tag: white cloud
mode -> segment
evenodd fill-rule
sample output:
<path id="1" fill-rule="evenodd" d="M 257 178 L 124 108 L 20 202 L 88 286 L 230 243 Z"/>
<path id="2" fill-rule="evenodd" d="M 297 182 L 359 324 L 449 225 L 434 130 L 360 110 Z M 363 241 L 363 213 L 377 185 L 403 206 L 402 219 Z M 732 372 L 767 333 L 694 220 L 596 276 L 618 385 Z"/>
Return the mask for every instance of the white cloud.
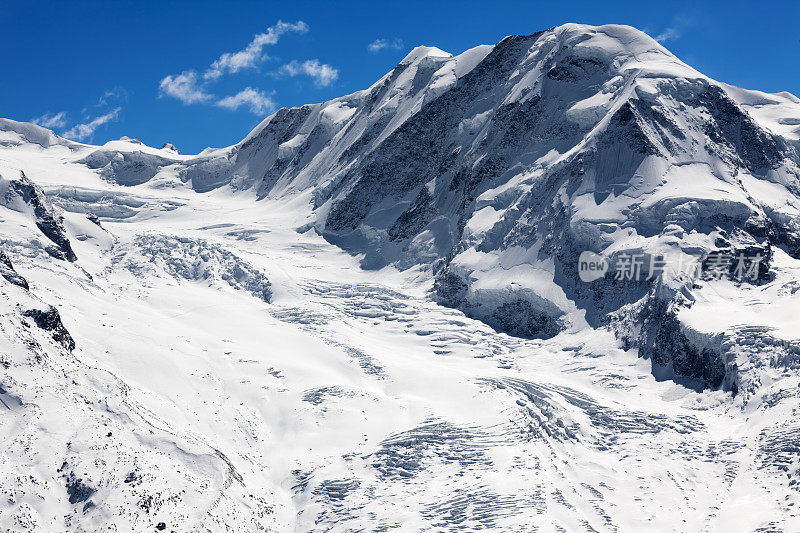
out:
<path id="1" fill-rule="evenodd" d="M 62 128 L 67 125 L 66 112 L 61 112 L 54 114 L 47 114 L 31 119 L 31 122 L 48 129 Z"/>
<path id="2" fill-rule="evenodd" d="M 398 39 L 389 40 L 379 38 L 374 41 L 367 46 L 369 52 L 374 54 L 379 52 L 385 48 L 391 49 L 398 50 L 402 49 L 404 45 L 402 40 Z"/>
<path id="3" fill-rule="evenodd" d="M 62 134 L 62 136 L 68 138 L 79 141 L 86 139 L 92 136 L 98 127 L 102 125 L 117 119 L 117 118 L 122 108 L 118 107 L 110 112 L 95 118 L 88 122 L 80 124 L 77 124 Z"/>
<path id="4" fill-rule="evenodd" d="M 680 38 L 681 34 L 678 28 L 674 27 L 669 27 L 659 34 L 654 39 L 660 43 L 663 43 L 669 40 Z"/>
<path id="5" fill-rule="evenodd" d="M 275 109 L 276 105 L 274 101 L 262 91 L 248 87 L 235 95 L 225 97 L 217 101 L 214 105 L 236 111 L 239 107 L 248 106 L 252 113 L 258 115 L 263 115 L 267 114 Z"/>
<path id="6" fill-rule="evenodd" d="M 249 44 L 242 50 L 224 53 L 204 71 L 187 70 L 175 75 L 165 76 L 159 83 L 160 95 L 172 97 L 186 104 L 205 103 L 232 110 L 236 110 L 242 107 L 248 108 L 254 114 L 262 115 L 272 111 L 277 107 L 271 96 L 258 89 L 247 87 L 236 94 L 218 99 L 208 88 L 223 76 L 254 68 L 267 57 L 264 51 L 265 46 L 277 44 L 282 35 L 290 32 L 305 33 L 309 31 L 308 25 L 302 21 L 291 23 L 279 21 L 262 33 L 255 35 Z M 311 77 L 317 85 L 328 86 L 338 78 L 338 69 L 314 59 L 302 62 L 292 61 L 271 74 L 292 76 L 305 75 Z"/>
<path id="7" fill-rule="evenodd" d="M 279 21 L 273 26 L 268 28 L 266 32 L 256 35 L 250 43 L 242 50 L 230 53 L 223 53 L 204 73 L 204 78 L 214 80 L 227 73 L 235 73 L 243 69 L 252 68 L 266 57 L 263 53 L 263 48 L 267 45 L 276 44 L 281 36 L 288 32 L 306 33 L 309 29 L 306 23 L 302 21 L 293 24 Z"/>
<path id="8" fill-rule="evenodd" d="M 171 75 L 164 77 L 160 82 L 159 86 L 161 94 L 170 96 L 179 100 L 185 104 L 199 103 L 208 101 L 212 98 L 211 94 L 206 93 L 204 89 L 198 84 L 198 77 L 196 71 L 190 70 L 174 76 Z"/>
<path id="9" fill-rule="evenodd" d="M 338 70 L 330 65 L 320 63 L 316 58 L 312 60 L 307 60 L 301 63 L 297 61 L 293 61 L 287 64 L 283 65 L 279 71 L 279 74 L 284 74 L 293 77 L 302 74 L 310 76 L 318 86 L 328 86 L 338 78 Z"/>

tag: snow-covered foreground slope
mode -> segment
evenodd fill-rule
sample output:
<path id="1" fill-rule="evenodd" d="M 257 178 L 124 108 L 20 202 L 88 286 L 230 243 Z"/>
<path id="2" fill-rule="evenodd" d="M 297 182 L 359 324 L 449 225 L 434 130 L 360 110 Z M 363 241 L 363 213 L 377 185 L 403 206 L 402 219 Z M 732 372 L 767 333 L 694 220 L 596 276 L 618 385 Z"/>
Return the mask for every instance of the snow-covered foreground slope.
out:
<path id="1" fill-rule="evenodd" d="M 790 95 L 769 95 L 723 86 L 692 70 L 647 37 L 629 28 L 569 25 L 531 36 L 514 37 L 455 56 L 420 47 L 371 89 L 329 102 L 277 112 L 237 146 L 188 156 L 123 139 L 98 147 L 72 143 L 36 126 L 0 119 L 0 433 L 0 528 L 15 531 L 273 531 L 350 530 L 793 531 L 800 529 L 800 356 L 797 164 L 799 103 Z M 753 280 L 695 278 L 674 271 L 652 279 L 579 281 L 577 259 L 585 249 L 610 259 L 632 251 L 710 262 L 710 252 L 743 250 L 768 256 Z"/>
<path id="2" fill-rule="evenodd" d="M 800 526 L 796 507 L 798 378 L 776 375 L 748 405 L 724 392 L 698 392 L 670 381 L 657 382 L 636 354 L 621 350 L 611 334 L 591 329 L 545 341 L 514 338 L 430 301 L 412 279 L 388 268 L 376 274 L 360 270 L 355 260 L 310 232 L 299 236 L 292 228 L 293 203 L 243 207 L 242 199 L 219 193 L 202 196 L 171 191 L 169 197 L 186 205 L 169 212 L 141 211 L 132 222 L 104 220 L 103 229 L 87 226 L 82 215 L 68 213 L 65 222 L 79 259 L 74 265 L 12 242 L 10 219 L 1 226 L 17 272 L 29 282 L 30 290 L 8 283 L 2 284 L 2 460 L 3 526 L 16 530 L 100 530 L 114 523 L 119 530 L 149 531 L 163 521 L 168 530 L 344 530 L 493 528 L 526 531 L 535 526 L 573 530 L 722 530 L 767 526 L 790 531 Z M 267 273 L 272 286 L 272 303 L 224 280 L 226 268 L 215 250 L 223 249 L 246 271 Z M 55 305 L 76 346 L 71 352 L 23 312 Z"/>

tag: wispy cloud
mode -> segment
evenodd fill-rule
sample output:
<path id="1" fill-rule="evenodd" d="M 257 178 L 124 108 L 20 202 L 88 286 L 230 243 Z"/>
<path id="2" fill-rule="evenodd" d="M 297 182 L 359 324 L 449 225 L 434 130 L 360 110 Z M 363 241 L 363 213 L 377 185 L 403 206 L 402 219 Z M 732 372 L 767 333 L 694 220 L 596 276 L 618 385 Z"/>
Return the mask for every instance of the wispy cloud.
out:
<path id="1" fill-rule="evenodd" d="M 655 32 L 655 40 L 662 44 L 667 42 L 676 40 L 682 37 L 686 32 L 691 31 L 698 21 L 698 15 L 691 10 L 674 15 L 670 25 L 660 32 Z"/>
<path id="2" fill-rule="evenodd" d="M 374 54 L 379 52 L 384 49 L 388 49 L 399 50 L 403 48 L 404 44 L 401 39 L 392 39 L 392 40 L 380 38 L 374 41 L 367 46 L 368 51 Z"/>
<path id="3" fill-rule="evenodd" d="M 249 107 L 250 112 L 257 115 L 264 115 L 272 111 L 277 107 L 274 101 L 270 97 L 260 90 L 248 87 L 235 95 L 225 97 L 217 101 L 215 105 L 232 110 L 236 110 L 243 106 Z"/>
<path id="4" fill-rule="evenodd" d="M 257 63 L 267 58 L 263 53 L 263 48 L 267 45 L 273 45 L 277 43 L 282 35 L 289 32 L 305 33 L 309 31 L 308 25 L 304 22 L 288 23 L 279 20 L 274 26 L 268 28 L 266 32 L 256 35 L 250 43 L 243 49 L 237 52 L 223 53 L 204 73 L 203 78 L 214 80 L 227 73 L 235 73 L 241 70 L 255 67 Z"/>
<path id="5" fill-rule="evenodd" d="M 268 57 L 264 50 L 266 46 L 275 44 L 287 33 L 305 34 L 309 31 L 308 25 L 302 21 L 291 23 L 279 21 L 264 32 L 256 35 L 245 48 L 234 52 L 223 53 L 204 70 L 189 69 L 174 75 L 166 76 L 159 81 L 159 93 L 161 97 L 166 96 L 177 99 L 185 104 L 208 104 L 227 109 L 234 110 L 245 107 L 255 114 L 264 114 L 278 107 L 270 95 L 261 90 L 248 87 L 233 95 L 220 98 L 212 93 L 210 87 L 225 76 L 249 69 L 254 69 Z M 328 86 L 338 78 L 339 71 L 330 65 L 320 63 L 318 59 L 301 62 L 291 61 L 270 74 L 277 76 L 291 76 L 306 75 L 312 79 L 317 86 Z"/>
<path id="6" fill-rule="evenodd" d="M 73 127 L 63 133 L 62 136 L 73 140 L 82 141 L 92 136 L 98 127 L 109 122 L 116 120 L 122 108 L 118 107 L 108 113 L 96 117 L 84 123 L 74 125 Z"/>
<path id="7" fill-rule="evenodd" d="M 659 34 L 653 38 L 660 43 L 679 38 L 681 34 L 680 30 L 676 27 L 668 27 L 663 31 Z"/>
<path id="8" fill-rule="evenodd" d="M 202 86 L 198 84 L 198 76 L 195 71 L 189 70 L 177 75 L 170 75 L 163 78 L 160 82 L 159 87 L 161 95 L 165 95 L 179 100 L 185 104 L 190 104 L 206 102 L 212 99 L 214 96 L 206 92 Z"/>
<path id="9" fill-rule="evenodd" d="M 316 59 L 311 60 L 307 60 L 303 62 L 293 61 L 282 66 L 277 73 L 294 77 L 300 75 L 306 75 L 312 78 L 317 85 L 322 86 L 328 86 L 338 78 L 339 70 L 327 64 L 322 64 Z"/>
<path id="10" fill-rule="evenodd" d="M 48 129 L 59 129 L 64 128 L 67 124 L 66 112 L 63 111 L 55 114 L 47 114 L 31 119 L 31 122 Z"/>
<path id="11" fill-rule="evenodd" d="M 124 88 L 118 86 L 104 92 L 98 99 L 96 103 L 90 104 L 83 108 L 79 114 L 83 116 L 83 121 L 68 128 L 70 121 L 66 111 L 55 113 L 47 113 L 32 119 L 30 122 L 55 131 L 59 131 L 61 136 L 75 140 L 82 141 L 91 137 L 99 127 L 107 123 L 117 120 L 122 109 L 121 103 L 127 98 L 127 93 Z"/>
<path id="12" fill-rule="evenodd" d="M 115 86 L 115 87 L 104 92 L 104 93 L 98 100 L 97 106 L 101 107 L 104 106 L 110 106 L 114 102 L 123 102 L 127 101 L 128 95 L 127 91 L 123 87 L 119 86 Z"/>

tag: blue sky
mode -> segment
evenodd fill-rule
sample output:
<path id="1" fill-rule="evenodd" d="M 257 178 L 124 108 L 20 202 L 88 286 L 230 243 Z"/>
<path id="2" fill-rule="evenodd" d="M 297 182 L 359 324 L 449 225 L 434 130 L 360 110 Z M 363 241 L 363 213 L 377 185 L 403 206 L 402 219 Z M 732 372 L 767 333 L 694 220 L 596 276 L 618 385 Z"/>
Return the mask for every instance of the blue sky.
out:
<path id="1" fill-rule="evenodd" d="M 711 2 L 578 1 L 476 2 L 236 2 L 9 2 L 0 0 L 0 69 L 0 116 L 29 122 L 34 119 L 71 138 L 99 144 L 127 135 L 156 146 L 172 141 L 183 153 L 195 153 L 207 146 L 225 146 L 237 142 L 275 108 L 322 101 L 368 87 L 403 58 L 411 48 L 424 43 L 456 54 L 478 44 L 493 44 L 508 34 L 527 34 L 567 22 L 630 24 L 657 37 L 681 59 L 713 78 L 744 87 L 772 92 L 788 91 L 800 96 L 800 3 L 796 0 L 757 3 L 741 1 Z"/>

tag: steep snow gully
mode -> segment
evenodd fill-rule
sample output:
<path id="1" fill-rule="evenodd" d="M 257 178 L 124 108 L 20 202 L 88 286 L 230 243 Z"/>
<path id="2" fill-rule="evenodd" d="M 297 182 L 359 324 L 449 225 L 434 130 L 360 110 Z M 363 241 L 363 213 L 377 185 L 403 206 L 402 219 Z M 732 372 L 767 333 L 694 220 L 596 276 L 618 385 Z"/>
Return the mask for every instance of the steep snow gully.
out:
<path id="1" fill-rule="evenodd" d="M 732 87 L 698 73 L 645 34 L 630 27 L 566 25 L 455 55 L 420 46 L 370 88 L 331 101 L 277 111 L 235 146 L 182 156 L 170 144 L 156 150 L 128 137 L 99 147 L 73 142 L 33 125 L 0 118 L 0 529 L 12 531 L 473 531 L 799 531 L 800 512 L 800 100 L 788 93 L 769 94 Z"/>

